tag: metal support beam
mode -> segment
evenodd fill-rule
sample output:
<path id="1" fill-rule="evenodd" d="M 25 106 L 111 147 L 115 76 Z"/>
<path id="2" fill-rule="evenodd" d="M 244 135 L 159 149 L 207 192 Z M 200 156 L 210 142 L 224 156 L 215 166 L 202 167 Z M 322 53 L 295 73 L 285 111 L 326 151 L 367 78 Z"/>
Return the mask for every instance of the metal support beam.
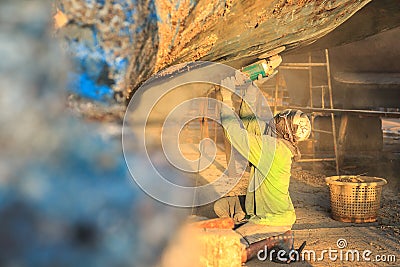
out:
<path id="1" fill-rule="evenodd" d="M 328 88 L 330 107 L 332 109 L 334 109 L 333 102 L 333 97 L 331 81 L 331 76 L 329 58 L 329 54 L 328 49 L 325 49 L 326 68 L 327 74 Z M 338 153 L 337 140 L 336 133 L 335 118 L 335 114 L 331 112 L 331 122 L 332 126 L 333 142 L 335 155 L 336 163 L 336 172 L 338 176 L 339 174 L 339 164 Z M 326 108 L 324 106 L 324 101 L 322 101 L 322 108 Z M 322 92 L 324 92 L 324 89 L 322 89 Z M 322 98 L 324 98 L 324 95 L 322 95 Z"/>
<path id="2" fill-rule="evenodd" d="M 289 106 L 285 108 L 297 109 L 301 109 L 301 110 L 309 113 L 313 112 L 323 114 L 329 114 L 331 113 L 340 114 L 359 115 L 364 116 L 379 117 L 400 118 L 400 112 L 387 112 L 383 111 L 363 110 L 344 109 L 340 109 L 334 108 L 336 109 L 324 108 L 326 109 L 318 108 L 307 107 L 293 106 Z"/>
<path id="3" fill-rule="evenodd" d="M 281 67 L 323 67 L 327 66 L 328 63 L 284 63 L 279 66 Z"/>
<path id="4" fill-rule="evenodd" d="M 338 160 L 340 165 L 342 165 L 344 160 L 345 150 L 345 143 L 347 131 L 348 121 L 348 115 L 346 114 L 341 117 L 341 122 L 339 130 L 338 143 Z"/>

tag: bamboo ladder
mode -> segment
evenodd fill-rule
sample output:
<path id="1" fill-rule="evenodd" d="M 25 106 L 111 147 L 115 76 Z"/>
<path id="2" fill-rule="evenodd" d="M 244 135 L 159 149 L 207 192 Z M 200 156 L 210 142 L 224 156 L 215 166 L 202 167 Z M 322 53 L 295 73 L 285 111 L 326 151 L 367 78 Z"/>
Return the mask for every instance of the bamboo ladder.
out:
<path id="1" fill-rule="evenodd" d="M 328 105 L 330 110 L 334 110 L 331 77 L 329 58 L 329 54 L 328 49 L 325 49 L 325 54 L 324 56 L 325 62 L 312 62 L 312 56 L 310 52 L 308 55 L 308 62 L 304 63 L 285 63 L 280 65 L 279 69 L 292 70 L 308 70 L 309 88 L 310 106 L 306 108 L 311 110 L 315 108 L 320 108 L 322 112 L 326 108 L 325 97 L 326 93 L 328 93 L 329 101 Z M 331 123 L 331 131 L 328 131 L 315 128 L 315 119 L 320 112 L 311 112 L 311 126 L 312 130 L 311 135 L 311 140 L 315 141 L 315 134 L 318 133 L 328 134 L 332 135 L 334 152 L 334 157 L 316 158 L 315 155 L 315 147 L 313 142 L 312 149 L 312 158 L 299 160 L 299 162 L 315 162 L 334 161 L 336 166 L 336 172 L 339 176 L 339 160 L 337 139 L 336 132 L 335 117 L 333 112 L 323 112 L 326 113 L 330 113 Z M 313 85 L 313 67 L 325 67 L 327 76 L 327 84 L 319 85 Z M 313 92 L 317 89 L 321 90 L 321 107 L 315 107 L 313 99 Z M 277 104 L 277 100 L 276 98 L 278 95 L 279 85 L 277 84 L 275 90 L 275 104 Z M 277 78 L 277 83 L 280 81 Z"/>

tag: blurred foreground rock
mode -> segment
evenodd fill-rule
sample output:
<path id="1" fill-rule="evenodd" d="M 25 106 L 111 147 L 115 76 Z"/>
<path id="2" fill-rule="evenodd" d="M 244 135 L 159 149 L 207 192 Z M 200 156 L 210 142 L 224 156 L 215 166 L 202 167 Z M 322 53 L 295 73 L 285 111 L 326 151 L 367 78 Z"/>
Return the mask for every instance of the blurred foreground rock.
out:
<path id="1" fill-rule="evenodd" d="M 227 228 L 224 221 L 231 218 L 220 219 L 208 220 L 187 224 L 182 228 L 168 247 L 162 259 L 162 267 L 168 267 L 172 266 L 181 267 L 238 267 L 242 266 L 242 253 L 244 248 L 240 241 L 241 235 L 231 229 Z M 230 221 L 233 225 L 233 220 Z"/>
<path id="2" fill-rule="evenodd" d="M 73 116 L 65 109 L 66 95 L 64 81 L 69 63 L 64 60 L 59 45 L 49 37 L 51 21 L 50 1 L 6 1 L 0 1 L 0 108 L 0 141 L 1 145 L 0 162 L 0 266 L 108 266 L 151 266 L 156 263 L 163 248 L 179 221 L 176 211 L 152 200 L 139 190 L 130 178 L 121 152 L 120 125 L 115 125 L 84 122 Z"/>

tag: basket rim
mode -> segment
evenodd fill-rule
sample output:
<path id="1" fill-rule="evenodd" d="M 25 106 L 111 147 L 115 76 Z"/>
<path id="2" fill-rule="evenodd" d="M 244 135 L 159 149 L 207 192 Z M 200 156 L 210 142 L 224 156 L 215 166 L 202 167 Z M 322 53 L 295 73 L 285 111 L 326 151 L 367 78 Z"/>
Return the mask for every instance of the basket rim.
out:
<path id="1" fill-rule="evenodd" d="M 333 176 L 327 177 L 325 179 L 327 185 L 339 185 L 358 186 L 382 186 L 387 184 L 387 180 L 383 178 L 371 176 L 350 175 L 349 175 L 341 175 L 337 176 Z M 343 178 L 345 177 L 361 177 L 359 178 L 366 177 L 371 178 L 375 180 L 376 181 L 370 182 L 349 182 L 337 181 L 337 179 Z"/>

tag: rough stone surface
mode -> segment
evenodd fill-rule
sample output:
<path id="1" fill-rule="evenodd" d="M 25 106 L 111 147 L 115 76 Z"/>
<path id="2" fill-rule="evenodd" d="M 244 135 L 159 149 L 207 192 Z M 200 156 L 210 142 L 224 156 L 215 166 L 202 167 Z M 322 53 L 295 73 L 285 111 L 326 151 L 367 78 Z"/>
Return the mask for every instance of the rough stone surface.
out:
<path id="1" fill-rule="evenodd" d="M 152 266 L 159 258 L 160 253 L 180 218 L 173 209 L 153 201 L 131 183 L 121 151 L 120 132 L 121 126 L 117 124 L 102 124 L 83 121 L 71 115 L 65 108 L 66 96 L 64 80 L 68 64 L 62 56 L 59 45 L 50 37 L 51 1 L 10 1 L 0 1 L 0 110 L 0 147 L 0 266 L 86 266 Z"/>

